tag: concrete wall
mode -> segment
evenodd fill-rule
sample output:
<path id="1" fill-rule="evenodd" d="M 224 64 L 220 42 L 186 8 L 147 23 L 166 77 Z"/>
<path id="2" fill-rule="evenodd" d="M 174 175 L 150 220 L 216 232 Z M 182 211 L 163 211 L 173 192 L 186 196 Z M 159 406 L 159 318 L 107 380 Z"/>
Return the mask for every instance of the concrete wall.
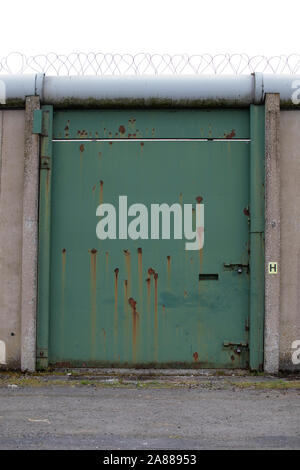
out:
<path id="1" fill-rule="evenodd" d="M 21 268 L 22 252 L 23 198 L 24 170 L 24 146 L 25 112 L 21 110 L 6 110 L 0 112 L 0 368 L 5 361 L 8 368 L 20 368 L 21 342 Z"/>
<path id="2" fill-rule="evenodd" d="M 294 363 L 297 355 L 300 361 L 300 111 L 281 111 L 280 118 L 281 191 L 281 288 L 279 340 L 280 345 L 279 350 L 279 365 L 281 369 L 300 370 L 300 364 L 293 364 L 292 356 L 294 352 Z M 294 343 L 295 349 L 292 348 L 292 343 L 299 341 L 298 345 Z M 299 354 L 295 353 L 298 348 Z"/>

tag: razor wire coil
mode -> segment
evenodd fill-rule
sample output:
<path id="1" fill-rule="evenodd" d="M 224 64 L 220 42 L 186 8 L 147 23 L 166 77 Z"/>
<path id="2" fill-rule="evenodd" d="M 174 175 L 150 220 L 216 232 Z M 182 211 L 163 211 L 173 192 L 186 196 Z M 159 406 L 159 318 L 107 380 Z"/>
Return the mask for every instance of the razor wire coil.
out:
<path id="1" fill-rule="evenodd" d="M 19 52 L 13 52 L 0 59 L 0 74 L 18 74 L 41 73 L 50 76 L 84 76 L 88 75 L 101 76 L 152 75 L 203 75 L 207 74 L 220 75 L 232 74 L 239 75 L 257 72 L 276 74 L 295 74 L 300 73 L 300 54 L 282 55 L 269 57 L 258 55 L 250 57 L 246 54 L 219 54 L 215 55 L 207 54 L 192 55 L 182 54 L 177 55 L 141 53 L 133 55 L 129 54 L 89 53 L 73 53 L 66 55 L 54 53 L 27 56 Z"/>

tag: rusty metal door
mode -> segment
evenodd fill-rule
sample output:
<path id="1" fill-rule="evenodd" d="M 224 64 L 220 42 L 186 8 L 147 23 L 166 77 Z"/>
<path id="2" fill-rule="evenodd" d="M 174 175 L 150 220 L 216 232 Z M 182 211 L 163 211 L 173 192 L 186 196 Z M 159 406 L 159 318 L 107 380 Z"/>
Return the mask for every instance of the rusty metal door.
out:
<path id="1" fill-rule="evenodd" d="M 262 356 L 263 282 L 261 267 L 263 248 L 263 229 L 251 229 L 251 200 L 258 221 L 263 201 L 262 182 L 263 155 L 258 159 L 253 157 L 262 149 L 263 138 L 257 125 L 263 123 L 263 107 L 239 110 L 156 110 L 56 111 L 52 120 L 52 109 L 44 108 L 44 133 L 42 149 L 40 209 L 40 274 L 38 332 L 38 366 L 116 366 L 248 368 L 252 347 L 252 368 L 259 368 Z M 184 209 L 188 203 L 193 207 L 192 218 L 194 230 L 196 203 L 204 207 L 204 243 L 201 249 L 188 250 L 185 235 L 175 237 L 175 216 L 170 218 L 170 233 L 163 237 L 162 218 L 159 233 L 152 237 L 151 218 L 153 204 L 181 207 L 184 225 Z M 98 208 L 103 204 L 113 205 L 114 220 L 106 229 L 110 231 L 110 238 L 98 239 L 97 228 L 100 219 Z M 146 212 L 130 233 L 134 204 L 144 205 Z M 251 182 L 251 175 L 256 172 L 255 182 Z M 123 228 L 125 211 L 127 227 Z M 252 323 L 254 333 L 248 335 Z"/>

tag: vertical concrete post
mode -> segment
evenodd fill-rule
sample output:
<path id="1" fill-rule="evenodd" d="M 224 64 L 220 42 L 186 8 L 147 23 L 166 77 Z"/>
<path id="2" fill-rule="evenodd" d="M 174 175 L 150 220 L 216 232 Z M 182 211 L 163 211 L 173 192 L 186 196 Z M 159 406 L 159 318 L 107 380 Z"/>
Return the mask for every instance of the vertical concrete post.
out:
<path id="1" fill-rule="evenodd" d="M 33 118 L 34 110 L 40 108 L 40 101 L 38 96 L 30 96 L 26 98 L 25 123 L 24 187 L 23 214 L 23 236 L 22 259 L 21 325 L 22 338 L 21 343 L 21 370 L 34 371 L 36 366 L 36 318 L 37 296 L 37 270 L 38 248 L 38 217 L 39 183 L 39 136 L 32 133 Z"/>
<path id="2" fill-rule="evenodd" d="M 281 268 L 280 249 L 280 148 L 279 144 L 280 126 L 280 95 L 276 93 L 272 94 L 266 94 L 265 107 L 265 139 L 266 145 L 265 192 L 266 197 L 265 216 L 265 321 L 264 368 L 266 372 L 273 373 L 278 373 L 279 367 L 279 332 L 280 310 L 280 272 Z M 278 269 L 276 274 L 269 274 L 269 263 L 277 263 Z"/>
<path id="3" fill-rule="evenodd" d="M 21 346 L 21 276 L 22 254 L 23 210 L 24 164 L 25 110 L 2 110 L 0 121 L 2 135 L 0 143 L 1 162 L 0 175 L 0 300 L 0 341 L 5 342 L 6 368 L 20 368 Z"/>

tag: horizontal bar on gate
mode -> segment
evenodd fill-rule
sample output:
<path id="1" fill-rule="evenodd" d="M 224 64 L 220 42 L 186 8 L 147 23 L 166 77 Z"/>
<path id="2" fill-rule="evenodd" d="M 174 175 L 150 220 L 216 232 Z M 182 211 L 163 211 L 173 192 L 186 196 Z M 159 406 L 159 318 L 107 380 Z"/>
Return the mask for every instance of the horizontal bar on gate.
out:
<path id="1" fill-rule="evenodd" d="M 250 142 L 250 139 L 229 139 L 223 138 L 225 139 L 217 138 L 185 138 L 187 139 L 181 138 L 161 138 L 137 139 L 139 138 L 131 139 L 104 139 L 91 138 L 87 139 L 52 139 L 52 142 L 163 142 L 205 142 L 209 142 L 213 141 L 222 142 Z"/>

